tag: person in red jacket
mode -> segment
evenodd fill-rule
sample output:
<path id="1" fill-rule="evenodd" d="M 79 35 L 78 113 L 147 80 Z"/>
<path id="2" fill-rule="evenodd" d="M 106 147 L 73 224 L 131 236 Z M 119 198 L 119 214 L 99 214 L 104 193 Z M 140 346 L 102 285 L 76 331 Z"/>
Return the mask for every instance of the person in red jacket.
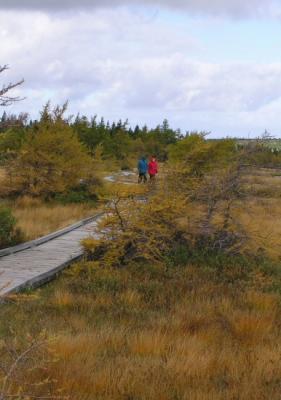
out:
<path id="1" fill-rule="evenodd" d="M 148 172 L 151 180 L 153 180 L 158 172 L 158 164 L 155 157 L 153 156 L 151 159 L 151 160 L 148 165 Z"/>

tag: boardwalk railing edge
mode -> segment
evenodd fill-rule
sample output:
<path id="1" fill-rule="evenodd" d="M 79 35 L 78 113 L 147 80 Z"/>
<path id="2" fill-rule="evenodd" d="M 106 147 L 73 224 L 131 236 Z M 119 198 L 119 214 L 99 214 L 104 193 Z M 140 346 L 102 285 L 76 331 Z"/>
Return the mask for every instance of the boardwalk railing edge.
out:
<path id="1" fill-rule="evenodd" d="M 11 247 L 0 250 L 0 258 L 9 255 L 34 247 L 35 247 L 50 241 L 56 238 L 61 236 L 89 223 L 94 221 L 100 217 L 104 215 L 104 211 L 99 213 L 91 217 L 89 217 L 78 222 L 67 227 L 52 233 L 37 239 L 20 244 L 16 246 Z"/>
<path id="2" fill-rule="evenodd" d="M 16 294 L 24 290 L 33 290 L 40 287 L 56 278 L 59 274 L 61 272 L 75 262 L 81 260 L 83 256 L 83 252 L 81 250 L 81 254 L 79 254 L 49 271 L 40 274 L 33 278 L 29 279 L 4 293 L 4 294 L 0 295 L 0 304 L 4 303 L 8 300 L 10 295 Z"/>

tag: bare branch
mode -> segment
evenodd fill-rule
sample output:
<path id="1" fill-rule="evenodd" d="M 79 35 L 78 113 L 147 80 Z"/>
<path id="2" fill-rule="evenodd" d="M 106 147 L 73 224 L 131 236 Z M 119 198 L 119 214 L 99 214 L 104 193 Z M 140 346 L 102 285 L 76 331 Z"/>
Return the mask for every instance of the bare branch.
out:
<path id="1" fill-rule="evenodd" d="M 124 233 L 125 229 L 125 224 L 119 209 L 118 206 L 118 205 L 121 200 L 121 198 L 118 199 L 114 201 L 113 201 L 115 212 L 119 220 L 121 227 L 121 228 Z"/>
<path id="2" fill-rule="evenodd" d="M 17 357 L 14 361 L 10 367 L 8 372 L 3 381 L 3 382 L 0 394 L 0 400 L 4 400 L 7 396 L 6 389 L 9 381 L 11 377 L 14 372 L 18 367 L 19 364 L 33 351 L 38 348 L 43 346 L 47 342 L 43 341 L 45 342 L 35 342 L 30 345 L 24 352 Z"/>
<path id="3" fill-rule="evenodd" d="M 21 80 L 15 83 L 8 83 L 7 85 L 3 85 L 0 89 L 0 106 L 8 106 L 16 102 L 24 100 L 25 99 L 18 96 L 12 96 L 8 95 L 8 91 L 9 92 L 13 89 L 23 84 L 24 80 L 25 79 L 21 79 Z M 5 66 L 0 66 L 0 74 L 5 71 L 9 69 L 8 65 L 3 65 Z"/>

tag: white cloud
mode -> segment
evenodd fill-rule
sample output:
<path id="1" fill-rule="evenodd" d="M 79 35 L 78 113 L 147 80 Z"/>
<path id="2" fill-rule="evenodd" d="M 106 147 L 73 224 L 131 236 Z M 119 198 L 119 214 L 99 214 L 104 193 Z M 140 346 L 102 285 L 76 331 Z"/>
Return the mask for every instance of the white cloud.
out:
<path id="1" fill-rule="evenodd" d="M 160 122 L 162 118 L 168 117 L 175 127 L 179 126 L 184 129 L 203 129 L 225 134 L 245 133 L 251 130 L 257 134 L 266 127 L 278 133 L 281 98 L 281 63 L 273 64 L 230 63 L 226 64 L 194 61 L 189 55 L 204 45 L 186 31 L 174 29 L 170 23 L 157 19 L 151 23 L 142 17 L 125 9 L 119 10 L 116 19 L 116 10 L 97 10 L 93 13 L 72 13 L 65 17 L 47 14 L 43 12 L 0 12 L 1 61 L 8 63 L 14 68 L 4 77 L 8 80 L 15 80 L 24 76 L 26 81 L 21 90 L 22 95 L 27 96 L 27 100 L 11 109 L 28 111 L 34 116 L 48 99 L 60 103 L 69 98 L 71 112 L 81 112 L 90 115 L 97 113 L 108 118 L 128 118 L 134 123 L 147 123 L 151 125 Z"/>

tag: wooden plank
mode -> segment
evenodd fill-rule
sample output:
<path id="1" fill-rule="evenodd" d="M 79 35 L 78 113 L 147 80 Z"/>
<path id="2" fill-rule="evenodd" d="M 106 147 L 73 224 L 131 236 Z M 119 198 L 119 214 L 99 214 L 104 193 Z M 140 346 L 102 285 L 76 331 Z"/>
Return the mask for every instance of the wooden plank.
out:
<path id="1" fill-rule="evenodd" d="M 61 271 L 75 261 L 81 258 L 83 254 L 81 244 L 81 240 L 90 236 L 95 237 L 99 237 L 98 227 L 98 223 L 104 216 L 98 215 L 95 221 L 91 220 L 82 227 L 77 225 L 70 231 L 65 231 L 64 233 L 50 239 L 29 247 L 21 250 L 18 249 L 10 254 L 1 256 L 0 261 L 0 298 L 3 300 L 7 295 L 27 288 L 40 286 L 52 279 Z"/>
<path id="2" fill-rule="evenodd" d="M 83 226 L 87 225 L 90 226 L 96 224 L 97 224 L 96 220 L 101 217 L 102 217 L 103 213 L 100 213 L 95 216 L 87 218 L 76 223 L 70 226 L 53 233 L 50 234 L 38 239 L 28 242 L 9 248 L 1 250 L 0 251 L 0 257 L 6 256 L 12 254 L 40 245 L 56 238 L 64 235 L 72 231 L 80 228 L 83 229 Z"/>
<path id="3" fill-rule="evenodd" d="M 71 226 L 36 240 L 8 249 L 0 250 L 0 300 L 5 298 L 9 294 L 31 287 L 36 287 L 41 285 L 57 276 L 59 272 L 83 256 L 83 251 L 81 245 L 81 240 L 90 236 L 96 238 L 100 238 L 102 233 L 98 231 L 98 222 L 107 214 L 101 213 L 95 216 L 79 222 Z M 105 178 L 109 180 L 117 181 L 119 177 L 127 178 L 136 174 L 130 172 L 122 172 L 111 177 Z M 122 182 L 130 184 L 133 182 L 127 181 Z"/>

